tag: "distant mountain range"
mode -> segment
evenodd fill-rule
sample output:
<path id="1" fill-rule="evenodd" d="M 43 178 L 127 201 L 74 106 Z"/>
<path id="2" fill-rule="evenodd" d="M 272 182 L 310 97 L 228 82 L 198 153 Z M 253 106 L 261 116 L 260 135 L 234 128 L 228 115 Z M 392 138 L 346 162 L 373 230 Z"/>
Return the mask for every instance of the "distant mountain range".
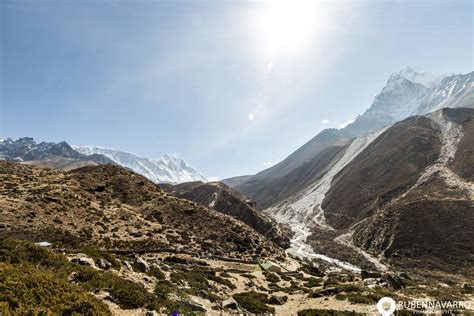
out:
<path id="1" fill-rule="evenodd" d="M 139 174 L 143 175 L 155 183 L 161 183 L 165 182 L 174 183 L 178 183 L 192 181 L 207 181 L 207 179 L 200 174 L 194 169 L 188 165 L 183 160 L 166 155 L 159 159 L 151 159 L 139 157 L 135 155 L 117 150 L 86 146 L 70 146 L 67 142 L 63 141 L 58 143 L 50 142 L 45 142 L 37 143 L 32 137 L 24 137 L 17 140 L 13 140 L 9 138 L 0 140 L 0 160 L 7 160 L 18 161 L 27 164 L 33 164 L 45 167 L 56 169 L 70 170 L 89 165 L 108 164 L 116 164 L 130 169 Z"/>
<path id="2" fill-rule="evenodd" d="M 196 181 L 200 181 L 207 182 L 207 179 L 187 164 L 184 160 L 166 155 L 158 159 L 151 159 L 140 157 L 130 153 L 122 151 L 94 146 L 72 146 L 75 150 L 83 154 L 88 155 L 98 154 L 106 157 L 116 163 L 132 170 L 146 177 L 156 183 L 166 182 L 173 183 L 178 183 Z"/>

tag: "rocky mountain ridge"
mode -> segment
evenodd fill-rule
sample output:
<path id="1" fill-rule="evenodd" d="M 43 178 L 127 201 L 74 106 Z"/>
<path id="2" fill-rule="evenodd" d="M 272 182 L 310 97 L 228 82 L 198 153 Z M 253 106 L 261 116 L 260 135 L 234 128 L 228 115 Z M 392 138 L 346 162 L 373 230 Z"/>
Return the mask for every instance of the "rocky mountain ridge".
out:
<path id="1" fill-rule="evenodd" d="M 243 182 L 239 182 L 233 187 L 266 208 L 285 200 L 291 194 L 302 189 L 301 187 L 296 190 L 292 189 L 300 184 L 297 168 L 313 172 L 319 167 L 311 168 L 311 160 L 319 162 L 318 156 L 324 151 L 332 151 L 341 144 L 348 145 L 353 139 L 371 132 L 375 132 L 386 126 L 406 118 L 412 115 L 421 115 L 445 107 L 457 108 L 462 107 L 474 108 L 474 73 L 447 76 L 441 78 L 410 67 L 405 67 L 398 72 L 391 75 L 382 91 L 376 95 L 373 103 L 366 112 L 356 118 L 354 122 L 341 129 L 328 129 L 324 130 L 281 162 L 247 179 Z M 313 183 L 318 179 L 317 175 L 308 180 Z M 330 161 L 329 156 L 325 156 L 326 161 Z"/>
<path id="2" fill-rule="evenodd" d="M 177 197 L 193 201 L 199 204 L 213 209 L 217 211 L 231 216 L 245 223 L 267 238 L 285 249 L 290 247 L 291 229 L 285 226 L 280 225 L 265 213 L 252 201 L 243 196 L 223 183 L 219 182 L 211 182 L 207 183 L 201 182 L 190 182 L 176 185 L 159 185 L 162 189 Z"/>

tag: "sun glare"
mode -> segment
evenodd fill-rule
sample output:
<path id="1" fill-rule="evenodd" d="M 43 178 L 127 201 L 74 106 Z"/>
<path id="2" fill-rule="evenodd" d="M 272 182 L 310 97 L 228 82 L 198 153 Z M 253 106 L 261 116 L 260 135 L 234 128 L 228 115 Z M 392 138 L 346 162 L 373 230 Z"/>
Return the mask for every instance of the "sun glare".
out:
<path id="1" fill-rule="evenodd" d="M 263 47 L 266 57 L 271 58 L 287 54 L 301 51 L 307 43 L 311 41 L 316 29 L 320 25 L 322 16 L 318 1 L 294 0 L 275 0 L 266 2 L 262 7 L 261 12 L 256 16 L 257 30 L 260 34 L 259 42 Z"/>

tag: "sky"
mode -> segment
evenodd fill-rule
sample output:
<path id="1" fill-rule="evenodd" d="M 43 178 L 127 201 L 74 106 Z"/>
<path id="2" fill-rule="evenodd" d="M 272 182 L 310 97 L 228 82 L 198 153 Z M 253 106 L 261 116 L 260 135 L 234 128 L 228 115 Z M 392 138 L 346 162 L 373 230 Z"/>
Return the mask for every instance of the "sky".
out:
<path id="1" fill-rule="evenodd" d="M 390 75 L 406 65 L 416 66 L 435 73 L 466 73 L 473 70 L 473 1 L 379 1 L 345 0 L 327 1 L 244 1 L 54 0 L 1 0 L 0 8 L 0 138 L 32 136 L 38 141 L 65 141 L 75 145 L 96 145 L 118 149 L 154 159 L 168 153 L 182 158 L 206 176 L 222 178 L 255 173 L 280 161 L 325 128 L 342 126 L 367 109 Z"/>

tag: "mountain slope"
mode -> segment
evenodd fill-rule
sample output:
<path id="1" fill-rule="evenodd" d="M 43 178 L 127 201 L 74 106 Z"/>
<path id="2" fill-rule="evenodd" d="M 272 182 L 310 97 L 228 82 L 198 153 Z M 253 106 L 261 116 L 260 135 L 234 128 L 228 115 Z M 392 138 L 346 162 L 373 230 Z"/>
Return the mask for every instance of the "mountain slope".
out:
<path id="1" fill-rule="evenodd" d="M 325 164 L 332 160 L 351 140 L 342 133 L 333 129 L 329 129 L 322 132 L 280 163 L 255 175 L 245 182 L 236 186 L 235 189 L 252 199 L 256 200 L 258 204 L 265 208 L 275 203 L 284 199 L 309 183 L 314 182 L 319 176 L 321 171 L 325 169 Z"/>
<path id="2" fill-rule="evenodd" d="M 409 267 L 418 267 L 422 261 L 424 268 L 432 267 L 455 273 L 467 272 L 473 274 L 472 266 L 462 263 L 474 261 L 474 224 L 474 184 L 472 180 L 472 167 L 474 159 L 469 153 L 474 146 L 473 138 L 471 132 L 474 125 L 474 109 L 451 109 L 447 108 L 421 117 L 413 117 L 396 124 L 381 135 L 368 147 L 345 167 L 333 180 L 322 206 L 327 222 L 337 229 L 349 228 L 349 233 L 342 239 L 351 243 L 376 256 L 384 256 L 394 265 Z"/>
<path id="3" fill-rule="evenodd" d="M 282 250 L 245 224 L 233 218 L 192 202 L 167 195 L 157 185 L 143 177 L 116 165 L 104 165 L 84 167 L 67 172 L 37 168 L 12 162 L 0 161 L 2 181 L 0 185 L 0 204 L 3 227 L 0 232 L 4 236 L 28 236 L 28 239 L 39 240 L 44 239 L 70 247 L 89 244 L 106 248 L 138 251 L 145 249 L 172 249 L 209 256 L 216 255 L 237 258 L 253 258 L 282 252 Z"/>
<path id="4" fill-rule="evenodd" d="M 320 154 L 342 144 L 348 145 L 351 139 L 373 132 L 377 132 L 382 128 L 413 115 L 421 115 L 443 107 L 450 107 L 454 108 L 463 107 L 474 108 L 474 73 L 462 75 L 453 75 L 445 77 L 436 76 L 410 67 L 403 67 L 400 71 L 391 75 L 382 91 L 376 95 L 373 103 L 365 113 L 357 117 L 355 121 L 341 130 L 329 129 L 324 130 L 303 146 L 278 164 L 255 175 L 244 182 L 236 184 L 234 188 L 253 199 L 266 208 L 283 202 L 295 193 L 308 188 L 316 183 L 318 176 L 308 179 L 303 179 L 292 175 L 299 167 L 307 173 L 317 173 L 318 168 L 321 168 Z M 327 164 L 332 160 L 324 156 Z M 319 163 L 308 164 L 311 161 Z"/>
<path id="5" fill-rule="evenodd" d="M 290 244 L 291 231 L 277 223 L 259 209 L 257 207 L 253 201 L 247 199 L 243 196 L 226 185 L 220 182 L 202 183 L 204 182 L 190 182 L 176 185 L 159 185 L 166 191 L 177 197 L 193 201 L 203 206 L 211 208 L 217 211 L 231 216 L 245 223 L 267 238 L 271 240 L 283 248 L 288 248 Z"/>
<path id="6" fill-rule="evenodd" d="M 194 169 L 188 165 L 181 159 L 176 158 L 165 155 L 159 159 L 150 159 L 136 156 L 136 155 L 118 150 L 111 149 L 92 146 L 73 146 L 78 152 L 89 155 L 94 154 L 99 154 L 107 157 L 111 160 L 120 165 L 128 168 L 146 177 L 150 180 L 156 183 L 167 182 L 174 183 L 178 183 L 196 181 L 207 181 L 207 179 L 205 178 Z"/>
<path id="7" fill-rule="evenodd" d="M 412 117 L 395 124 L 382 134 L 364 150 L 332 179 L 331 186 L 325 197 L 322 207 L 325 211 L 326 221 L 335 228 L 345 228 L 367 216 L 399 194 L 415 184 L 417 180 L 426 167 L 431 164 L 437 159 L 441 143 L 439 136 L 439 132 L 429 119 L 424 117 Z"/>

